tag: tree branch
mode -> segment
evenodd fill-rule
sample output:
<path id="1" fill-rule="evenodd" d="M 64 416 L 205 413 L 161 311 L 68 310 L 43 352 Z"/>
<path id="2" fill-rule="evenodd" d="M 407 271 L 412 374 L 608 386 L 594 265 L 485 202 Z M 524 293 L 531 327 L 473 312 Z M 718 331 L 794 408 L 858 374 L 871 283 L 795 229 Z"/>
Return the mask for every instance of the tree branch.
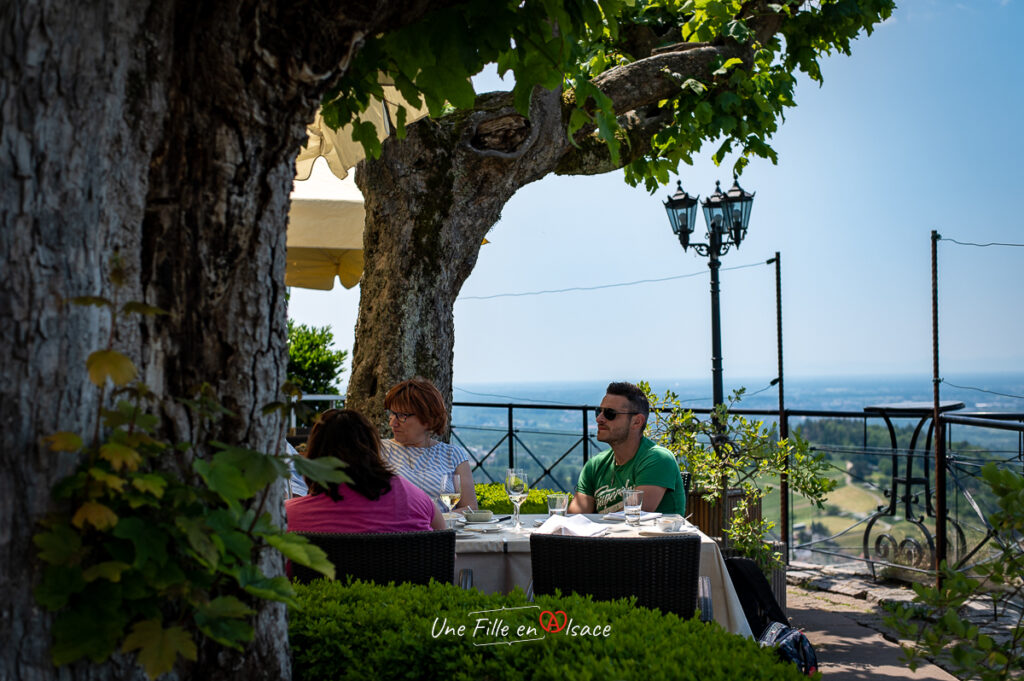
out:
<path id="1" fill-rule="evenodd" d="M 615 113 L 621 114 L 658 103 L 677 95 L 683 82 L 690 78 L 706 79 L 710 76 L 711 68 L 717 59 L 738 57 L 746 61 L 750 56 L 750 48 L 731 43 L 727 45 L 712 46 L 708 45 L 684 50 L 658 53 L 648 58 L 613 68 L 595 78 L 593 82 L 601 91 L 612 99 Z"/>

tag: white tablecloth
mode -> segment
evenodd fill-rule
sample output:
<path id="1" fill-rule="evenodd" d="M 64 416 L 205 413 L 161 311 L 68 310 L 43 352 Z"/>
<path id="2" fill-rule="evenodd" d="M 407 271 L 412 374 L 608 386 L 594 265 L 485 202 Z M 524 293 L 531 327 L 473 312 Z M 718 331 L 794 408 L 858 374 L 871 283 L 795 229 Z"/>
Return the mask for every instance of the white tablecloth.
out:
<path id="1" fill-rule="evenodd" d="M 473 569 L 473 586 L 487 593 L 508 593 L 518 586 L 525 591 L 530 583 L 532 572 L 529 537 L 535 527 L 536 521 L 545 519 L 547 515 L 522 515 L 522 534 L 513 533 L 511 520 L 500 523 L 501 531 L 492 533 L 474 533 L 468 537 L 458 536 L 456 542 L 456 575 L 463 568 Z M 717 544 L 701 532 L 701 548 L 699 572 L 710 579 L 714 619 L 727 631 L 750 637 L 752 635 Z M 647 523 L 639 528 L 613 532 L 605 536 L 618 537 L 634 537 L 642 541 L 639 531 L 656 529 L 653 524 Z M 590 519 L 601 522 L 601 515 L 588 515 Z M 616 529 L 623 528 L 623 523 L 615 523 Z"/>

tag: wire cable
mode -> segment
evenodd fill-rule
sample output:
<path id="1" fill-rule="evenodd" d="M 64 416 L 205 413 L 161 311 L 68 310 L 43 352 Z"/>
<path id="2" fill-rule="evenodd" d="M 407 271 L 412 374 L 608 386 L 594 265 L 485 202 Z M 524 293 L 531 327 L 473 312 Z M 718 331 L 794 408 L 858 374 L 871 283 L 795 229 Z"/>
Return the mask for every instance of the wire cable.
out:
<path id="1" fill-rule="evenodd" d="M 963 246 L 986 247 L 996 246 L 1013 247 L 1024 247 L 1024 243 L 1016 243 L 994 242 L 985 243 L 963 242 L 954 239 L 942 237 L 940 234 L 939 239 L 942 241 L 946 241 Z"/>
<path id="2" fill-rule="evenodd" d="M 487 397 L 493 397 L 507 399 L 519 403 L 525 402 L 544 403 L 552 404 L 556 405 L 575 406 L 565 402 L 526 397 L 519 397 L 497 394 L 483 393 L 471 391 L 454 385 L 453 389 L 472 395 Z"/>
<path id="3" fill-rule="evenodd" d="M 1009 398 L 1018 399 L 1024 399 L 1024 396 L 993 391 L 974 387 L 957 385 L 950 382 L 945 379 L 940 379 L 940 382 L 950 386 L 951 387 L 959 389 L 976 391 Z"/>
<path id="4" fill-rule="evenodd" d="M 581 291 L 589 291 L 654 283 L 690 278 L 707 274 L 705 271 L 654 279 L 648 279 L 585 287 L 571 287 L 559 289 L 509 293 L 502 293 L 483 296 L 461 296 L 456 300 L 487 300 L 508 297 L 518 297 L 533 296 Z M 738 270 L 758 266 L 764 266 L 764 261 L 745 265 L 721 268 L 724 271 Z"/>

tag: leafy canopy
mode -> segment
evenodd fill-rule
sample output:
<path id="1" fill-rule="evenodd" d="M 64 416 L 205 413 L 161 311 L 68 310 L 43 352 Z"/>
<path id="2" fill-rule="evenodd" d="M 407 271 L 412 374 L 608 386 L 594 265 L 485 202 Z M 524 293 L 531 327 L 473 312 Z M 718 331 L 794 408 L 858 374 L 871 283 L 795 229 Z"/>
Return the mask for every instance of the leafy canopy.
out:
<path id="1" fill-rule="evenodd" d="M 335 129 L 353 122 L 372 97 L 384 98 L 379 79 L 392 80 L 409 103 L 426 103 L 433 117 L 444 114 L 446 102 L 463 111 L 475 107 L 475 95 L 470 78 L 490 63 L 514 77 L 513 100 L 517 111 L 527 116 L 533 87 L 566 88 L 573 109 L 567 119 L 567 134 L 575 137 L 592 132 L 606 144 L 613 163 L 625 166 L 627 182 L 654 190 L 666 183 L 681 161 L 689 165 L 706 140 L 718 143 L 712 159 L 719 164 L 732 152 L 740 154 L 733 169 L 739 174 L 753 156 L 777 160 L 769 141 L 788 107 L 795 106 L 794 91 L 798 71 L 821 83 L 820 57 L 836 52 L 850 54 L 852 40 L 892 15 L 894 0 L 754 0 L 474 0 L 435 12 L 415 25 L 368 40 L 335 89 L 324 96 L 324 120 Z M 637 108 L 605 92 L 601 81 L 612 72 L 648 58 L 658 49 L 672 51 L 693 48 L 712 48 L 717 54 L 710 68 L 689 74 L 665 68 L 656 76 L 674 82 L 674 87 L 656 102 L 637 104 L 648 115 L 654 110 L 665 118 L 658 130 L 644 134 L 644 148 L 621 153 L 630 146 L 629 125 L 622 115 Z M 380 156 L 380 144 L 370 122 L 353 125 L 353 138 L 363 142 L 371 159 Z M 648 84 L 654 75 L 637 71 L 636 86 Z M 399 138 L 404 135 L 404 110 L 397 122 Z"/>

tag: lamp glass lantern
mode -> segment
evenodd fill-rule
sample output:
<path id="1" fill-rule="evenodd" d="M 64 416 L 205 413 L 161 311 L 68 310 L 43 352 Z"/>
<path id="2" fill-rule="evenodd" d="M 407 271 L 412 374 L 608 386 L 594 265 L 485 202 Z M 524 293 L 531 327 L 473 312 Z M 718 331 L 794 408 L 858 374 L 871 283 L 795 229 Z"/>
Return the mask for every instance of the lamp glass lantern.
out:
<path id="1" fill-rule="evenodd" d="M 754 193 L 747 192 L 738 185 L 738 180 L 734 177 L 734 183 L 725 196 L 729 220 L 727 222 L 732 240 L 737 248 L 745 237 L 750 217 L 754 195 Z"/>
<path id="2" fill-rule="evenodd" d="M 716 233 L 721 236 L 726 235 L 729 222 L 729 212 L 728 197 L 720 190 L 720 182 L 716 181 L 716 189 L 702 204 L 705 219 L 709 234 Z"/>
<path id="3" fill-rule="evenodd" d="M 694 230 L 698 201 L 698 197 L 692 196 L 683 190 L 680 180 L 677 184 L 677 192 L 668 198 L 664 203 L 665 208 L 668 215 L 673 233 L 677 235 L 684 250 L 688 247 L 690 236 Z"/>

